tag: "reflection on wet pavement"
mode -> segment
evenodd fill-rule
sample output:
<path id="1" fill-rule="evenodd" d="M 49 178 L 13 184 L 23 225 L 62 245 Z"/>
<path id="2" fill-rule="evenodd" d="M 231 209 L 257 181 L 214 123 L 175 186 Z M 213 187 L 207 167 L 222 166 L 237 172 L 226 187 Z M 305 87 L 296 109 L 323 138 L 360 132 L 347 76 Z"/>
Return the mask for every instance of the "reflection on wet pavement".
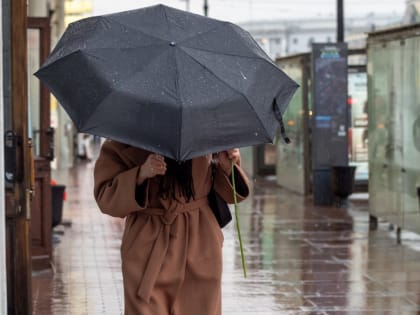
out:
<path id="1" fill-rule="evenodd" d="M 233 223 L 224 229 L 223 315 L 242 314 L 415 314 L 420 313 L 420 252 L 414 249 L 420 247 L 420 237 L 403 238 L 402 245 L 398 245 L 394 236 L 385 222 L 380 222 L 378 230 L 369 232 L 367 204 L 363 202 L 349 203 L 348 209 L 314 207 L 309 200 L 276 187 L 273 183 L 259 182 L 255 184 L 253 196 L 240 205 L 240 217 L 248 269 L 248 279 L 243 279 L 239 247 Z M 67 185 L 68 200 L 65 204 L 64 218 L 72 221 L 71 228 L 61 228 L 65 235 L 55 235 L 54 256 L 53 271 L 38 273 L 33 278 L 34 314 L 123 314 L 123 294 L 119 247 L 123 224 L 122 220 L 103 215 L 97 208 L 92 196 L 93 178 L 93 163 L 79 165 L 76 171 L 55 172 L 53 176 L 56 181 Z"/>

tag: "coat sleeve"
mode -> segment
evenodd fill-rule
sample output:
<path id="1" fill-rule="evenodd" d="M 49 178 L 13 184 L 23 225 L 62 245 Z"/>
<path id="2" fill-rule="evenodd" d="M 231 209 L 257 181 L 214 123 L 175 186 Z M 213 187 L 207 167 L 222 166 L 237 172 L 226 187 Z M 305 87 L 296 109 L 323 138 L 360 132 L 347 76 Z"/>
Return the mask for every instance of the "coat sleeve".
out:
<path id="1" fill-rule="evenodd" d="M 218 193 L 220 197 L 228 203 L 234 203 L 233 191 L 233 187 L 231 179 L 231 176 L 227 176 L 221 167 L 217 166 L 216 171 L 214 175 L 214 190 Z M 235 168 L 234 172 L 235 178 L 236 193 L 237 201 L 240 202 L 247 198 L 249 194 L 249 182 L 248 178 L 243 170 L 240 166 L 240 161 L 233 167 Z"/>
<path id="2" fill-rule="evenodd" d="M 116 217 L 124 217 L 132 212 L 142 210 L 147 207 L 149 182 L 145 181 L 142 185 L 137 185 L 137 179 L 139 175 L 140 165 L 129 169 L 116 152 L 119 149 L 111 142 L 105 142 L 101 149 L 99 157 L 95 165 L 94 172 L 94 195 L 97 203 L 101 211 L 106 214 Z"/>

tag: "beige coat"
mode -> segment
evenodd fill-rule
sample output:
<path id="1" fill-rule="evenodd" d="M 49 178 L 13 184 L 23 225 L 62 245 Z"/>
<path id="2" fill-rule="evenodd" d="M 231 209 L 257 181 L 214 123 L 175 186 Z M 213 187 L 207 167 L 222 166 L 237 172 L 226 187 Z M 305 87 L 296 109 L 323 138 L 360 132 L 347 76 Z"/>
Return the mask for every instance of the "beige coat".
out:
<path id="1" fill-rule="evenodd" d="M 213 214 L 207 203 L 207 196 L 211 188 L 211 155 L 192 159 L 192 171 L 195 193 L 195 200 L 188 203 L 182 197 L 177 200 L 164 200 L 158 194 L 158 184 L 156 179 L 150 179 L 140 186 L 136 185 L 140 167 L 150 153 L 115 141 L 106 141 L 102 147 L 100 155 L 96 163 L 94 173 L 95 181 L 94 194 L 101 211 L 112 216 L 127 218 L 122 240 L 121 251 L 125 301 L 125 314 L 158 315 L 221 315 L 221 284 L 223 235 Z M 229 203 L 233 203 L 233 191 L 229 179 L 218 166 L 215 176 L 214 186 L 219 195 Z M 237 194 L 238 201 L 243 200 L 248 193 L 248 179 L 238 164 L 235 168 L 239 181 L 243 182 L 241 191 Z"/>

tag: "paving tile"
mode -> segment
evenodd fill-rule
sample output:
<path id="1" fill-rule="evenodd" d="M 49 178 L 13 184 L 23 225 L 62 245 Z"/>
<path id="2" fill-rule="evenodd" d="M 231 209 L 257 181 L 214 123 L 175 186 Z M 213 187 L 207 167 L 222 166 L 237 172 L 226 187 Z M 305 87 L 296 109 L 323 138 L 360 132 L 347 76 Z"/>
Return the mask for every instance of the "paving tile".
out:
<path id="1" fill-rule="evenodd" d="M 267 180 L 254 182 L 253 196 L 240 205 L 240 217 L 248 270 L 248 279 L 243 278 L 235 227 L 231 224 L 223 230 L 225 238 L 223 251 L 224 259 L 224 272 L 222 280 L 223 315 L 316 314 L 324 315 L 353 314 L 420 314 L 420 263 L 419 240 L 408 238 L 406 244 L 398 245 L 387 223 L 380 221 L 378 231 L 369 231 L 369 218 L 366 203 L 349 203 L 348 208 L 314 207 L 310 200 L 283 190 Z M 65 234 L 53 236 L 60 241 L 54 244 L 53 257 L 53 270 L 35 273 L 33 277 L 34 314 L 48 315 L 123 314 L 123 292 L 119 249 L 124 220 L 103 215 L 97 208 L 92 196 L 93 178 L 93 163 L 79 165 L 71 171 L 55 171 L 52 176 L 57 182 L 66 184 L 68 199 L 65 203 L 64 219 L 73 222 L 70 228 L 59 227 Z"/>

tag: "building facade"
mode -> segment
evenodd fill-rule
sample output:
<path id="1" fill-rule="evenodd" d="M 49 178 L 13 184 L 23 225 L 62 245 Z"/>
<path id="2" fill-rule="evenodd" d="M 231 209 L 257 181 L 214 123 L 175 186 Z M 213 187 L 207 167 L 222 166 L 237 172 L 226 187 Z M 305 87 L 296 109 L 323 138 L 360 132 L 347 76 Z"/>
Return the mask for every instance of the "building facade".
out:
<path id="1" fill-rule="evenodd" d="M 250 33 L 273 60 L 280 57 L 311 51 L 312 42 L 334 42 L 336 39 L 336 17 L 319 17 L 315 18 L 304 18 L 284 20 L 259 21 L 246 22 L 239 24 Z M 401 25 L 401 16 L 397 15 L 380 15 L 370 14 L 365 16 L 345 18 L 345 33 L 346 37 L 356 34 L 361 34 L 392 25 Z"/>
<path id="2" fill-rule="evenodd" d="M 420 1 L 418 0 L 407 0 L 407 6 L 403 21 L 404 24 L 410 24 L 419 23 L 420 21 Z"/>

